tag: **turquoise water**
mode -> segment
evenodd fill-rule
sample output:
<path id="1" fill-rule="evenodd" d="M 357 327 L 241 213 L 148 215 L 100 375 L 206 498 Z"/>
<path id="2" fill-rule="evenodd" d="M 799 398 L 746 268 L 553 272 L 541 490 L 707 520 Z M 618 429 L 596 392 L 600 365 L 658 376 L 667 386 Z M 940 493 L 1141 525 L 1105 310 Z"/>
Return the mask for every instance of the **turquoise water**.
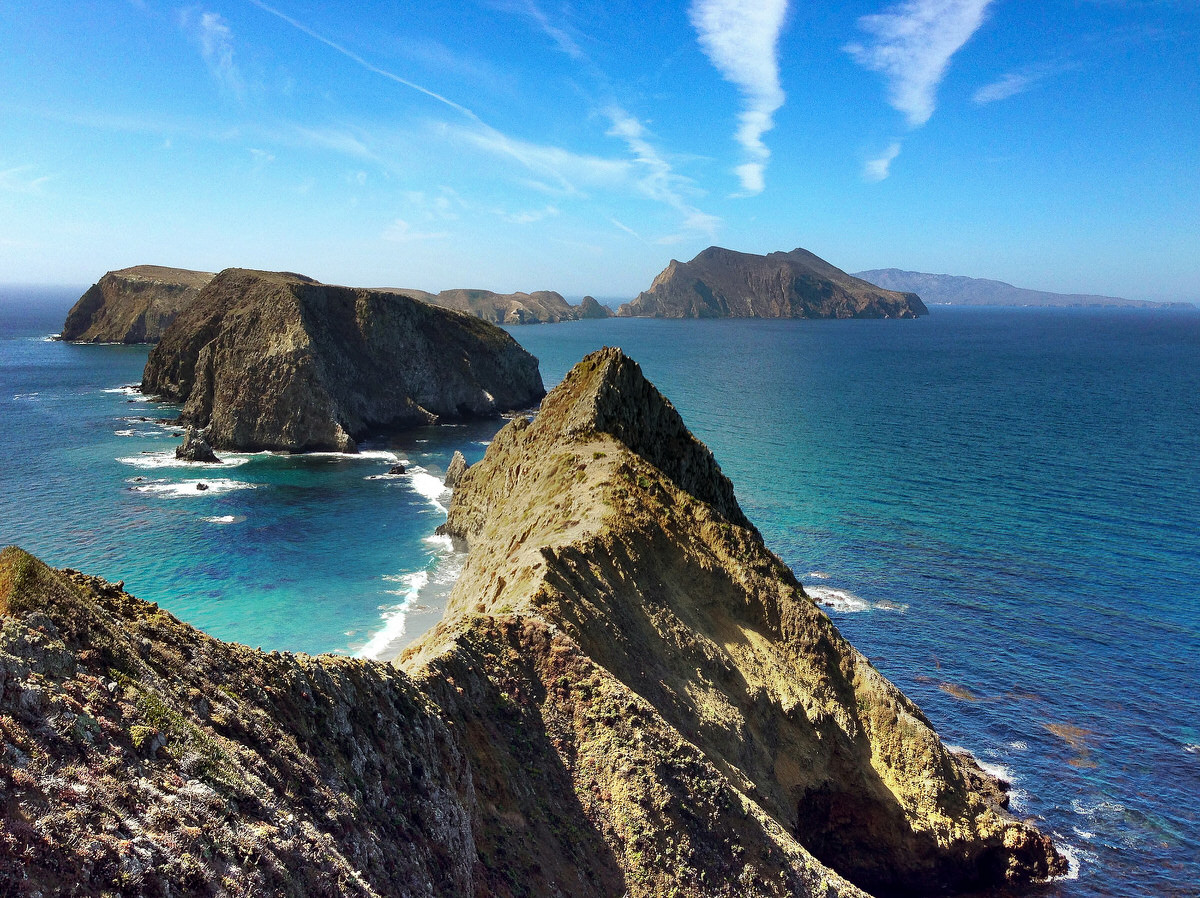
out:
<path id="1" fill-rule="evenodd" d="M 549 387 L 590 349 L 618 344 L 635 358 L 715 452 L 747 513 L 857 646 L 924 708 L 946 740 L 969 750 L 1013 780 L 1016 809 L 1040 820 L 1075 860 L 1073 878 L 1046 887 L 1051 896 L 1200 895 L 1200 326 L 1200 313 L 1105 310 L 937 309 L 917 322 L 607 321 L 511 329 L 540 360 Z M 0 292 L 1 541 L 19 543 L 54 563 L 101 573 L 222 638 L 292 650 L 360 651 L 397 606 L 435 605 L 456 563 L 429 535 L 442 519 L 435 480 L 457 447 L 476 460 L 498 424 L 434 430 L 378 441 L 362 459 L 251 456 L 217 473 L 152 465 L 179 437 L 154 421 L 175 413 L 114 390 L 139 379 L 145 348 L 68 346 L 44 341 L 78 292 L 39 296 Z M 419 465 L 418 477 L 379 478 L 395 457 Z M 437 614 L 415 612 L 406 620 L 410 635 L 430 625 Z M 201 476 L 215 488 L 196 492 Z"/>

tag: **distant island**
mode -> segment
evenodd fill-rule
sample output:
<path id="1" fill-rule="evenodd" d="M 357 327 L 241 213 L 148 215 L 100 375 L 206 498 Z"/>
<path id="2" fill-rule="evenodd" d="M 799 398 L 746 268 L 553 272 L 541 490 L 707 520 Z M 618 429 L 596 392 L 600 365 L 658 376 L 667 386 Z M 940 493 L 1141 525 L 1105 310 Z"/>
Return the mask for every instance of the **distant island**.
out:
<path id="1" fill-rule="evenodd" d="M 912 292 L 885 289 L 845 272 L 804 249 L 758 255 L 711 246 L 686 263 L 673 260 L 655 279 L 650 288 L 617 310 L 621 317 L 690 318 L 915 318 L 929 313 L 919 296 Z"/>
<path id="2" fill-rule="evenodd" d="M 888 268 L 857 272 L 856 277 L 890 290 L 912 291 L 919 294 L 926 303 L 941 305 L 1032 306 L 1043 307 L 1075 307 L 1090 306 L 1155 308 L 1188 307 L 1185 303 L 1157 303 L 1102 295 L 1057 293 L 1017 287 L 1002 281 L 941 274 L 933 274 Z"/>
<path id="3" fill-rule="evenodd" d="M 106 273 L 100 280 L 86 291 L 68 313 L 60 337 L 63 341 L 102 343 L 154 343 L 160 339 L 164 330 L 213 278 L 215 273 L 150 265 L 140 265 Z"/>
<path id="4" fill-rule="evenodd" d="M 59 339 L 70 342 L 111 343 L 157 343 L 171 323 L 216 275 L 210 272 L 151 265 L 140 265 L 108 272 L 85 292 L 67 314 Z M 613 313 L 589 295 L 576 307 L 568 303 L 561 294 L 553 291 L 502 294 L 482 289 L 451 289 L 435 294 L 417 289 L 384 287 L 375 292 L 404 295 L 430 305 L 462 312 L 497 325 L 533 324 L 610 317 Z"/>

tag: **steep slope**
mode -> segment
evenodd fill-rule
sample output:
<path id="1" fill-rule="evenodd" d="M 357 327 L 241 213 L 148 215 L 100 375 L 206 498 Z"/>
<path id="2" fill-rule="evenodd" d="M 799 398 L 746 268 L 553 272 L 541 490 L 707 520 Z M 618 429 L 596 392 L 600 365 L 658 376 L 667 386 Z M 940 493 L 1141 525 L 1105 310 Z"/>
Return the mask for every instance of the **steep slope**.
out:
<path id="1" fill-rule="evenodd" d="M 482 462 L 469 468 L 456 489 L 444 531 L 468 544 L 469 556 L 440 625 L 405 653 L 403 664 L 416 678 L 439 678 L 447 658 L 458 654 L 480 617 L 512 613 L 532 627 L 549 628 L 621 684 L 633 708 L 698 751 L 743 805 L 780 827 L 766 837 L 790 852 L 793 838 L 824 863 L 864 888 L 886 894 L 1021 883 L 1066 869 L 1047 839 L 1007 813 L 1005 792 L 970 760 L 947 752 L 922 713 L 850 646 L 748 523 L 711 455 L 687 430 L 675 411 L 618 349 L 589 355 L 547 398 L 535 422 L 515 421 L 497 435 Z M 588 789 L 590 769 L 568 764 L 579 791 Z M 647 802 L 658 802 L 653 783 L 645 783 Z M 733 824 L 728 813 L 710 823 L 718 828 Z"/>
<path id="2" fill-rule="evenodd" d="M 613 313 L 610 308 L 600 303 L 593 297 L 589 295 L 583 297 L 580 304 L 577 308 L 577 317 L 580 319 L 602 319 L 613 317 Z"/>
<path id="3" fill-rule="evenodd" d="M 324 285 L 298 275 L 229 269 L 219 274 L 175 321 L 148 357 L 142 390 L 183 403 L 181 421 L 206 429 L 209 443 L 216 449 L 353 450 L 354 440 L 373 429 L 429 423 L 442 419 L 486 415 L 535 403 L 544 393 L 536 360 L 500 329 L 470 316 L 435 308 L 398 294 Z"/>
<path id="4" fill-rule="evenodd" d="M 673 261 L 656 277 L 650 289 L 617 310 L 620 316 L 680 318 L 717 318 L 736 317 L 781 318 L 913 318 L 928 312 L 917 295 L 884 290 L 851 276 L 805 250 L 796 249 L 789 253 L 777 252 L 761 256 L 711 246 L 688 263 Z"/>
<path id="5" fill-rule="evenodd" d="M 85 292 L 68 313 L 60 338 L 66 341 L 111 343 L 157 343 L 166 328 L 213 277 L 213 273 L 144 265 L 106 273 L 99 281 Z"/>
<path id="6" fill-rule="evenodd" d="M 1007 283 L 994 280 L 907 271 L 892 268 L 859 272 L 855 276 L 889 290 L 900 290 L 918 292 L 926 302 L 934 304 L 1015 306 L 1100 306 L 1161 307 L 1162 304 L 1095 295 L 1054 293 L 1017 287 Z"/>

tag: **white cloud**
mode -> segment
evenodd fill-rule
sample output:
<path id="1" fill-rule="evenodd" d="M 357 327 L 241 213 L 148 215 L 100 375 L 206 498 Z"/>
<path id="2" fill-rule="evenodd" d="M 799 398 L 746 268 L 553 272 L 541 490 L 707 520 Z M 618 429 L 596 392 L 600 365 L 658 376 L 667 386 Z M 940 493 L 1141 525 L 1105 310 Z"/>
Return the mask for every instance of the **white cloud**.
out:
<path id="1" fill-rule="evenodd" d="M 764 188 L 764 171 L 771 152 L 761 138 L 774 126 L 773 115 L 784 104 L 785 96 L 779 81 L 777 47 L 787 8 L 787 0 L 764 0 L 748 3 L 743 0 L 694 0 L 688 16 L 698 35 L 701 48 L 722 76 L 737 87 L 745 102 L 735 136 L 748 160 L 735 169 L 746 195 L 761 193 Z"/>
<path id="2" fill-rule="evenodd" d="M 274 161 L 276 157 L 270 152 L 257 148 L 248 148 L 254 163 L 254 168 L 260 168 Z"/>
<path id="3" fill-rule="evenodd" d="M 413 229 L 411 224 L 403 219 L 398 218 L 382 233 L 382 239 L 393 242 L 401 243 L 422 241 L 443 239 L 450 236 L 448 232 L 420 232 Z"/>
<path id="4" fill-rule="evenodd" d="M 560 214 L 560 210 L 556 206 L 548 205 L 542 208 L 515 213 L 508 213 L 502 210 L 497 210 L 497 215 L 509 223 L 521 225 L 535 223 Z"/>
<path id="5" fill-rule="evenodd" d="M 951 58 L 982 25 L 985 13 L 992 0 L 906 0 L 882 13 L 859 18 L 859 27 L 874 37 L 866 44 L 852 43 L 844 48 L 863 67 L 882 73 L 887 78 L 889 103 L 904 114 L 910 127 L 919 127 L 927 122 L 935 110 L 937 89 L 943 79 Z"/>
<path id="6" fill-rule="evenodd" d="M 232 31 L 219 14 L 214 12 L 200 12 L 193 9 L 181 11 L 179 18 L 180 26 L 188 32 L 199 48 L 202 57 L 210 72 L 221 87 L 236 96 L 241 96 L 243 89 L 242 77 L 235 63 Z"/>
<path id="7" fill-rule="evenodd" d="M 1076 67 L 1070 63 L 1051 63 L 1038 66 L 1034 66 L 1008 73 L 993 82 L 976 89 L 972 101 L 978 105 L 982 105 L 1003 100 L 1027 91 L 1040 81 L 1048 77 L 1062 73 Z"/>
<path id="8" fill-rule="evenodd" d="M 889 145 L 887 149 L 878 157 L 867 161 L 864 165 L 863 176 L 866 180 L 873 182 L 880 182 L 889 176 L 891 163 L 896 159 L 901 150 L 901 143 L 897 141 Z"/>
<path id="9" fill-rule="evenodd" d="M 34 165 L 23 165 L 0 171 L 0 191 L 27 194 L 39 194 L 43 185 L 50 180 L 51 176 L 34 177 L 30 174 L 36 170 Z"/>
<path id="10" fill-rule="evenodd" d="M 504 2 L 496 4 L 502 10 L 520 15 L 530 20 L 538 26 L 546 35 L 550 37 L 562 52 L 573 59 L 580 61 L 587 59 L 586 55 L 575 40 L 567 31 L 551 22 L 544 12 L 533 0 L 512 0 L 512 2 Z"/>

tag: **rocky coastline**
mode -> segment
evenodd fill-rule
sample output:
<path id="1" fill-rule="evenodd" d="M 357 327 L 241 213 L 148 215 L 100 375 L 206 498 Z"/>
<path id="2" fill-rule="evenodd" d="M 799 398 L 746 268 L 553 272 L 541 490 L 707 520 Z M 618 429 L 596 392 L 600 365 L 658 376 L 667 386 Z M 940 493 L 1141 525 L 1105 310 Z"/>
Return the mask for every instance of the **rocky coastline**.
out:
<path id="1" fill-rule="evenodd" d="M 17 894 L 163 894 L 681 896 L 869 896 L 1024 887 L 1067 869 L 1047 837 L 1008 812 L 1005 787 L 967 758 L 947 751 L 921 712 L 848 644 L 747 520 L 718 464 L 631 360 L 612 348 L 587 356 L 547 398 L 535 419 L 517 417 L 496 436 L 482 461 L 460 471 L 444 530 L 469 550 L 443 620 L 392 664 L 254 650 L 217 641 L 99 578 L 49 568 L 17 548 L 0 554 L 0 723 L 7 746 L 0 765 L 9 810 L 0 829 L 0 881 Z"/>
<path id="2" fill-rule="evenodd" d="M 59 338 L 65 341 L 103 343 L 155 343 L 179 313 L 188 306 L 213 277 L 213 273 L 145 265 L 108 272 L 84 293 L 68 313 Z"/>

